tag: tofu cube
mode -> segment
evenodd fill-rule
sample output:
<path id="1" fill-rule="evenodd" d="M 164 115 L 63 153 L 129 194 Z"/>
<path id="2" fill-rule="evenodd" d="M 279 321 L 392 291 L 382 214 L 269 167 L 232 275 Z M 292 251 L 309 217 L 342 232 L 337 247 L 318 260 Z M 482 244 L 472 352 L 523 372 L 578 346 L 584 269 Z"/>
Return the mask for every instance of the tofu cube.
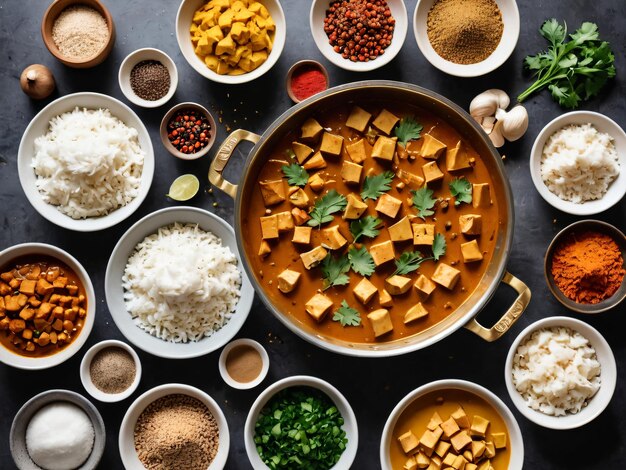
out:
<path id="1" fill-rule="evenodd" d="M 405 470 L 417 470 L 417 462 L 414 456 L 412 456 L 407 459 L 403 465 L 402 469 Z"/>
<path id="2" fill-rule="evenodd" d="M 454 454 L 450 452 L 446 456 L 443 460 L 443 464 L 444 468 L 451 468 L 454 463 L 456 459 L 457 455 Z"/>
<path id="3" fill-rule="evenodd" d="M 300 256 L 305 268 L 308 270 L 316 266 L 327 256 L 328 252 L 326 249 L 321 246 L 318 246 L 307 252 L 299 254 Z"/>
<path id="4" fill-rule="evenodd" d="M 302 165 L 304 169 L 309 170 L 313 170 L 326 168 L 327 164 L 321 152 L 317 152 L 307 161 Z"/>
<path id="5" fill-rule="evenodd" d="M 416 320 L 427 317 L 429 313 L 425 307 L 423 306 L 421 302 L 419 302 L 413 306 L 406 312 L 403 321 L 405 325 Z"/>
<path id="6" fill-rule="evenodd" d="M 373 311 L 366 316 L 370 321 L 374 331 L 375 337 L 379 337 L 393 330 L 393 326 L 390 315 L 388 310 L 384 309 L 379 309 Z"/>
<path id="7" fill-rule="evenodd" d="M 301 127 L 301 136 L 303 139 L 307 139 L 312 141 L 316 141 L 322 133 L 324 129 L 315 119 L 310 118 L 305 121 Z"/>
<path id="8" fill-rule="evenodd" d="M 477 470 L 493 470 L 493 466 L 492 468 L 491 463 L 489 460 L 482 461 L 479 465 Z"/>
<path id="9" fill-rule="evenodd" d="M 368 156 L 368 153 L 365 139 L 361 139 L 357 141 L 350 144 L 346 144 L 345 148 L 351 160 L 355 163 L 359 164 L 366 160 Z"/>
<path id="10" fill-rule="evenodd" d="M 471 167 L 467 152 L 463 146 L 461 141 L 458 141 L 456 147 L 447 151 L 446 158 L 446 167 L 447 171 L 451 172 L 456 171 L 463 170 Z"/>
<path id="11" fill-rule="evenodd" d="M 493 442 L 496 449 L 499 449 L 506 448 L 507 444 L 507 437 L 506 433 L 502 432 L 498 432 L 496 433 L 492 433 L 491 436 L 492 442 Z"/>
<path id="12" fill-rule="evenodd" d="M 292 243 L 304 245 L 308 245 L 311 241 L 312 227 L 295 226 L 293 234 Z"/>
<path id="13" fill-rule="evenodd" d="M 354 287 L 353 292 L 354 296 L 363 304 L 367 304 L 374 296 L 377 292 L 377 288 L 365 277 Z"/>
<path id="14" fill-rule="evenodd" d="M 439 457 L 444 458 L 451 446 L 452 445 L 448 442 L 440 440 L 435 448 L 435 452 Z"/>
<path id="15" fill-rule="evenodd" d="M 483 255 L 478 244 L 477 240 L 471 240 L 470 242 L 462 243 L 461 246 L 461 250 L 464 263 L 474 262 L 483 260 Z"/>
<path id="16" fill-rule="evenodd" d="M 441 262 L 437 266 L 434 273 L 430 279 L 440 285 L 450 290 L 454 288 L 458 281 L 460 277 L 460 271 L 446 264 Z"/>
<path id="17" fill-rule="evenodd" d="M 426 450 L 433 451 L 441 435 L 441 428 L 437 428 L 438 431 L 432 431 L 427 429 L 423 434 L 420 439 L 420 447 Z"/>
<path id="18" fill-rule="evenodd" d="M 378 129 L 385 133 L 385 134 L 389 135 L 399 120 L 399 118 L 390 112 L 385 109 L 384 108 L 374 120 L 372 124 Z"/>
<path id="19" fill-rule="evenodd" d="M 323 178 L 321 177 L 319 173 L 316 173 L 310 177 L 309 178 L 307 182 L 309 186 L 312 190 L 316 192 L 320 192 L 324 187 L 325 186 L 325 182 Z"/>
<path id="20" fill-rule="evenodd" d="M 318 322 L 322 321 L 329 309 L 332 307 L 333 303 L 326 295 L 317 292 L 314 296 L 309 299 L 305 305 L 306 312 Z"/>
<path id="21" fill-rule="evenodd" d="M 372 257 L 376 266 L 379 266 L 395 258 L 395 253 L 392 241 L 386 241 L 376 244 L 372 245 L 370 248 L 370 254 Z"/>
<path id="22" fill-rule="evenodd" d="M 279 274 L 278 279 L 278 289 L 283 293 L 288 293 L 294 290 L 301 276 L 300 272 L 288 269 L 285 269 Z"/>
<path id="23" fill-rule="evenodd" d="M 349 116 L 346 122 L 346 126 L 356 130 L 360 132 L 364 132 L 370 120 L 372 115 L 358 106 L 354 106 L 351 111 Z"/>
<path id="24" fill-rule="evenodd" d="M 433 162 L 429 162 L 422 166 L 422 168 L 426 184 L 441 180 L 443 179 L 444 175 L 439 168 L 436 161 L 431 161 Z"/>
<path id="25" fill-rule="evenodd" d="M 459 225 L 461 233 L 468 235 L 476 236 L 481 234 L 482 228 L 482 216 L 477 214 L 468 214 L 459 216 Z"/>
<path id="26" fill-rule="evenodd" d="M 35 294 L 36 282 L 35 280 L 28 280 L 26 279 L 21 282 L 19 289 L 19 293 L 20 292 L 26 295 L 33 295 Z"/>
<path id="27" fill-rule="evenodd" d="M 420 152 L 420 154 L 423 158 L 436 160 L 445 152 L 447 147 L 445 144 L 429 134 L 423 134 L 422 137 L 422 146 Z"/>
<path id="28" fill-rule="evenodd" d="M 443 435 L 448 439 L 449 439 L 455 434 L 460 431 L 460 428 L 454 419 L 450 417 L 442 423 L 440 426 L 443 431 Z"/>
<path id="29" fill-rule="evenodd" d="M 397 139 L 396 137 L 391 138 L 384 136 L 378 136 L 375 142 L 372 150 L 371 155 L 374 158 L 386 161 L 392 161 L 395 151 Z"/>
<path id="30" fill-rule="evenodd" d="M 285 200 L 285 191 L 282 178 L 279 180 L 275 180 L 269 181 L 259 182 L 261 193 L 264 201 L 264 205 L 267 207 L 277 204 Z"/>
<path id="31" fill-rule="evenodd" d="M 302 164 L 314 151 L 314 149 L 306 145 L 296 141 L 292 142 L 292 149 L 296 157 L 297 163 Z"/>
<path id="32" fill-rule="evenodd" d="M 420 452 L 416 457 L 416 463 L 418 468 L 426 468 L 429 466 L 431 459 L 426 455 L 425 454 Z"/>
<path id="33" fill-rule="evenodd" d="M 470 435 L 485 438 L 487 430 L 490 424 L 490 421 L 483 417 L 479 415 L 474 415 L 472 419 L 470 430 Z"/>
<path id="34" fill-rule="evenodd" d="M 411 240 L 413 239 L 413 233 L 409 219 L 406 215 L 398 222 L 392 226 L 388 227 L 389 237 L 392 242 L 399 242 Z"/>
<path id="35" fill-rule="evenodd" d="M 404 184 L 408 186 L 412 189 L 417 189 L 421 187 L 424 182 L 423 178 L 415 174 L 402 169 L 397 169 L 396 175 Z"/>
<path id="36" fill-rule="evenodd" d="M 441 417 L 438 412 L 435 411 L 431 417 L 426 427 L 430 430 L 433 431 L 443 423 L 443 421 Z"/>
<path id="37" fill-rule="evenodd" d="M 487 207 L 491 205 L 490 189 L 488 183 L 483 183 L 479 184 L 472 184 L 473 191 L 472 192 L 472 203 L 474 208 Z"/>
<path id="38" fill-rule="evenodd" d="M 363 213 L 368 209 L 368 205 L 360 199 L 360 197 L 353 193 L 349 193 L 346 198 L 347 200 L 347 204 L 342 217 L 345 220 L 350 220 L 359 219 Z"/>
<path id="39" fill-rule="evenodd" d="M 435 224 L 412 224 L 413 236 L 413 245 L 421 245 L 430 246 L 434 243 L 435 229 Z"/>
<path id="40" fill-rule="evenodd" d="M 266 240 L 262 240 L 258 251 L 258 256 L 263 257 L 265 257 L 271 253 L 271 248 L 269 244 Z"/>
<path id="41" fill-rule="evenodd" d="M 296 225 L 298 226 L 303 224 L 311 218 L 307 212 L 299 208 L 295 207 L 291 211 L 292 216 L 295 224 Z"/>
<path id="42" fill-rule="evenodd" d="M 409 431 L 401 435 L 397 438 L 404 452 L 408 454 L 412 451 L 417 448 L 419 442 L 417 438 L 410 429 Z"/>
<path id="43" fill-rule="evenodd" d="M 457 455 L 459 456 L 456 456 L 454 461 L 452 464 L 452 468 L 456 470 L 464 470 L 467 460 L 461 455 Z"/>
<path id="44" fill-rule="evenodd" d="M 319 150 L 324 153 L 335 156 L 339 156 L 343 147 L 344 138 L 341 136 L 327 132 L 323 132 L 321 144 Z"/>
<path id="45" fill-rule="evenodd" d="M 237 21 L 232 27 L 230 33 L 231 37 L 239 44 L 241 45 L 245 44 L 249 41 L 250 37 L 250 31 L 243 22 Z"/>
<path id="46" fill-rule="evenodd" d="M 473 440 L 471 444 L 471 448 L 470 449 L 471 451 L 475 461 L 476 461 L 483 455 L 486 448 L 485 443 L 485 441 L 479 440 Z"/>
<path id="47" fill-rule="evenodd" d="M 391 218 L 395 218 L 397 215 L 402 205 L 402 201 L 388 194 L 382 194 L 378 199 L 376 207 L 376 211 L 385 215 Z"/>
<path id="48" fill-rule="evenodd" d="M 283 232 L 288 231 L 294 228 L 294 224 L 292 214 L 288 211 L 285 211 L 274 214 L 278 217 L 278 228 L 279 232 Z"/>
<path id="49" fill-rule="evenodd" d="M 485 458 L 490 459 L 496 456 L 495 447 L 492 441 L 486 441 L 485 444 L 485 450 L 484 454 Z"/>
<path id="50" fill-rule="evenodd" d="M 393 275 L 385 280 L 385 288 L 390 295 L 400 295 L 406 293 L 410 289 L 412 280 L 408 277 L 399 275 Z"/>
<path id="51" fill-rule="evenodd" d="M 337 225 L 327 228 L 321 230 L 321 244 L 324 248 L 332 250 L 337 250 L 343 247 L 347 243 L 347 239 L 339 232 L 339 227 L 340 226 Z"/>
<path id="52" fill-rule="evenodd" d="M 393 306 L 393 300 L 391 296 L 387 290 L 383 289 L 382 289 L 379 294 L 379 303 L 382 307 L 386 307 L 389 308 L 389 307 Z"/>
<path id="53" fill-rule="evenodd" d="M 418 293 L 424 300 L 429 297 L 431 293 L 435 290 L 436 284 L 429 279 L 429 278 L 422 274 L 420 274 L 414 284 L 415 289 Z"/>
<path id="54" fill-rule="evenodd" d="M 309 204 L 310 199 L 306 193 L 302 188 L 296 187 L 289 187 L 289 194 L 288 199 L 291 204 L 299 208 L 306 208 Z"/>
<path id="55" fill-rule="evenodd" d="M 465 464 L 464 470 L 477 470 L 478 466 L 476 464 L 469 462 Z"/>
<path id="56" fill-rule="evenodd" d="M 461 450 L 465 447 L 470 444 L 471 444 L 472 440 L 466 430 L 462 430 L 454 435 L 450 438 L 450 443 L 457 453 L 462 451 Z"/>
<path id="57" fill-rule="evenodd" d="M 219 56 L 224 54 L 231 55 L 235 53 L 236 47 L 235 43 L 233 39 L 229 33 L 221 40 L 217 44 L 215 48 L 215 55 Z"/>
<path id="58" fill-rule="evenodd" d="M 363 166 L 349 161 L 344 160 L 342 164 L 341 172 L 341 176 L 344 181 L 348 184 L 359 184 L 363 168 Z"/>
<path id="59" fill-rule="evenodd" d="M 465 411 L 463 407 L 459 405 L 459 406 L 450 416 L 456 421 L 460 428 L 465 429 L 470 428 L 470 423 L 469 418 Z"/>
<path id="60" fill-rule="evenodd" d="M 261 226 L 262 234 L 262 239 L 266 240 L 269 239 L 274 239 L 279 237 L 278 222 L 278 216 L 274 214 L 270 216 L 260 217 Z"/>

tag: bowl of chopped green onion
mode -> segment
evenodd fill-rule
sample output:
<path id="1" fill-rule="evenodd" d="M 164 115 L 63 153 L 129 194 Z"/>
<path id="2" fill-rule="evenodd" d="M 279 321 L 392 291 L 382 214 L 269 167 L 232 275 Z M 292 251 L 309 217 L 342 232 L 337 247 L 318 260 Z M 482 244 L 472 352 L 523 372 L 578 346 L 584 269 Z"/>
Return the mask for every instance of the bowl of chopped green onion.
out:
<path id="1" fill-rule="evenodd" d="M 262 392 L 252 406 L 246 420 L 244 432 L 246 452 L 254 470 L 300 468 L 314 468 L 322 470 L 350 468 L 355 458 L 358 446 L 358 432 L 355 414 L 346 398 L 333 386 L 324 380 L 309 376 L 293 376 L 277 381 Z"/>

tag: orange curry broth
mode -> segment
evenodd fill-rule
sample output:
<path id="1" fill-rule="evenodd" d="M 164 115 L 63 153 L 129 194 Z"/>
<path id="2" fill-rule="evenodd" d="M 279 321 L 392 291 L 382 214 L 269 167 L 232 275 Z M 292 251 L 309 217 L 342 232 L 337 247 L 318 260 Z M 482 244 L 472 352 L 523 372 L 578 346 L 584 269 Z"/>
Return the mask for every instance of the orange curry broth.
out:
<path id="1" fill-rule="evenodd" d="M 445 318 L 467 299 L 477 286 L 491 259 L 497 238 L 497 230 L 505 226 L 498 209 L 496 189 L 485 164 L 470 144 L 454 129 L 440 118 L 419 108 L 406 106 L 403 111 L 397 107 L 386 103 L 383 107 L 398 117 L 413 116 L 423 125 L 422 135 L 428 132 L 452 149 L 461 139 L 469 157 L 476 159 L 473 168 L 449 173 L 445 170 L 445 154 L 438 158 L 438 165 L 444 174 L 443 180 L 428 186 L 435 191 L 433 197 L 451 198 L 448 183 L 457 177 L 465 177 L 472 183 L 489 183 L 492 204 L 485 208 L 475 208 L 470 204 L 463 203 L 455 207 L 453 198 L 446 213 L 436 204 L 434 216 L 412 221 L 412 223 L 435 223 L 435 232 L 446 236 L 447 253 L 439 260 L 461 271 L 460 279 L 451 291 L 439 285 L 426 301 L 422 300 L 414 287 L 401 296 L 393 296 L 394 304 L 389 309 L 394 327 L 393 331 L 376 339 L 366 314 L 381 307 L 377 295 L 365 306 L 353 295 L 352 290 L 363 277 L 350 271 L 350 285 L 329 288 L 323 292 L 333 301 L 333 306 L 319 324 L 305 310 L 305 304 L 318 290 L 323 288 L 321 267 L 306 271 L 299 255 L 320 245 L 321 234 L 318 228 L 313 229 L 310 246 L 291 243 L 293 231 L 281 233 L 279 240 L 268 240 L 272 251 L 264 259 L 257 254 L 262 239 L 260 217 L 268 215 L 258 184 L 254 186 L 242 217 L 242 230 L 245 246 L 255 277 L 278 309 L 320 333 L 340 340 L 357 343 L 372 343 L 398 340 L 418 333 L 436 324 Z M 309 211 L 315 201 L 332 188 L 345 196 L 351 192 L 361 194 L 364 179 L 371 168 L 377 173 L 392 169 L 392 162 L 384 162 L 368 157 L 364 162 L 360 185 L 346 185 L 340 175 L 342 159 L 351 161 L 345 149 L 346 145 L 359 139 L 364 135 L 344 125 L 352 107 L 347 105 L 312 116 L 327 130 L 345 138 L 340 157 L 324 156 L 328 166 L 320 170 L 308 170 L 309 177 L 319 171 L 325 181 L 335 180 L 326 184 L 320 193 L 316 193 L 307 185 L 304 189 L 310 200 Z M 392 219 L 375 211 L 376 201 L 367 199 L 368 208 L 361 216 L 371 215 L 380 218 L 384 223 L 378 236 L 373 239 L 362 237 L 358 242 L 366 247 L 389 240 L 387 227 L 397 222 L 405 215 L 417 215 L 417 209 L 406 200 L 412 196 L 409 185 L 400 191 L 395 185 L 401 180 L 395 177 L 387 194 L 402 200 L 402 206 L 396 218 Z M 256 181 L 283 179 L 286 195 L 288 184 L 280 168 L 289 160 L 286 150 L 291 148 L 291 141 L 301 141 L 298 127 L 283 138 L 262 167 Z M 361 314 L 361 325 L 345 327 L 331 317 L 344 299 Z M 468 238 L 460 233 L 458 217 L 464 214 L 482 214 L 482 230 L 480 236 Z M 295 289 L 289 294 L 280 293 L 277 286 L 277 276 L 287 267 L 302 274 Z M 341 233 L 349 242 L 340 250 L 329 252 L 336 256 L 346 253 L 353 238 L 349 229 L 350 220 L 342 220 L 342 212 L 334 213 L 334 220 L 320 227 L 327 228 L 338 224 Z M 482 261 L 465 264 L 462 259 L 460 244 L 476 238 L 484 257 Z M 391 261 L 378 267 L 369 279 L 381 292 L 386 278 L 392 275 L 396 268 Z M 429 312 L 428 316 L 405 325 L 403 319 L 405 312 L 420 300 Z M 415 160 L 401 159 L 398 167 L 423 177 L 421 166 L 430 161 L 418 156 Z M 394 243 L 396 260 L 403 251 L 419 250 L 425 256 L 431 256 L 430 247 L 414 246 L 412 241 Z M 415 281 L 420 273 L 431 278 L 436 266 L 435 261 L 425 261 L 418 270 L 408 275 Z M 286 200 L 269 208 L 272 214 L 292 210 L 294 206 Z M 375 118 L 383 106 L 367 103 L 361 106 Z M 315 144 L 306 143 L 317 151 L 321 141 L 321 137 Z M 409 145 L 420 148 L 422 142 L 418 140 Z M 448 220 L 452 224 L 450 230 L 444 228 Z M 457 234 L 456 241 L 451 238 L 453 233 Z M 366 144 L 369 153 L 373 146 Z"/>

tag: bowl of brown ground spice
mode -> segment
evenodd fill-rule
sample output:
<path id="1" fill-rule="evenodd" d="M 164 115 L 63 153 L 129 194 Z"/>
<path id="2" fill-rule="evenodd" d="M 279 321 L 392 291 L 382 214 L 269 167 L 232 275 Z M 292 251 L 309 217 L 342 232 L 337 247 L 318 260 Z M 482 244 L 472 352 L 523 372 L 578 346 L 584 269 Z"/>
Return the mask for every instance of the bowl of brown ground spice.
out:
<path id="1" fill-rule="evenodd" d="M 626 298 L 626 284 L 624 280 L 626 272 L 626 235 L 615 226 L 599 220 L 582 220 L 569 225 L 557 234 L 547 249 L 544 261 L 544 270 L 549 289 L 560 303 L 574 311 L 587 314 L 595 314 L 612 309 Z"/>
<path id="2" fill-rule="evenodd" d="M 509 58 L 516 46 L 520 30 L 520 21 L 519 12 L 515 0 L 419 0 L 415 9 L 413 23 L 415 37 L 419 48 L 427 60 L 435 67 L 448 74 L 461 77 L 472 77 L 484 75 L 498 68 Z"/>
<path id="3" fill-rule="evenodd" d="M 65 65 L 75 68 L 88 68 L 96 66 L 105 60 L 112 50 L 115 40 L 115 29 L 112 17 L 107 8 L 98 0 L 58 0 L 52 2 L 44 14 L 41 25 L 41 30 L 43 41 L 49 52 Z"/>

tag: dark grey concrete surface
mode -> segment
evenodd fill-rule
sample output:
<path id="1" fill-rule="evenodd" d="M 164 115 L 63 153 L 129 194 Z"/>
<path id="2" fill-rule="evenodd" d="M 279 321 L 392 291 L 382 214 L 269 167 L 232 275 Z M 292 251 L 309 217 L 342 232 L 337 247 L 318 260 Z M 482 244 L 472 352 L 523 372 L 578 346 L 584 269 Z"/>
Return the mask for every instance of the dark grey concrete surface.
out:
<path id="1" fill-rule="evenodd" d="M 117 82 L 118 67 L 126 55 L 139 47 L 157 47 L 171 55 L 179 69 L 179 87 L 170 104 L 189 100 L 203 103 L 224 119 L 219 127 L 218 142 L 227 135 L 225 124 L 261 133 L 291 104 L 283 86 L 288 67 L 298 59 L 320 59 L 329 69 L 332 85 L 366 79 L 393 79 L 417 84 L 441 93 L 466 108 L 473 96 L 489 87 L 503 88 L 515 96 L 532 82 L 522 69 L 522 58 L 546 47 L 537 30 L 547 17 L 563 18 L 573 29 L 583 21 L 597 21 L 602 37 L 612 42 L 616 57 L 618 76 L 600 96 L 581 107 L 604 113 L 626 127 L 626 41 L 624 23 L 626 8 L 623 0 L 520 0 L 521 35 L 513 56 L 498 70 L 482 78 L 460 79 L 448 76 L 433 68 L 419 52 L 411 28 L 399 56 L 384 68 L 367 74 L 349 73 L 330 65 L 316 49 L 308 28 L 309 1 L 282 0 L 288 23 L 287 44 L 279 62 L 263 77 L 247 85 L 225 86 L 205 80 L 183 60 L 173 32 L 178 1 L 105 0 L 117 26 L 117 40 L 111 56 L 102 64 L 90 70 L 74 70 L 59 64 L 44 47 L 39 25 L 48 1 L 0 0 L 0 8 L 0 249 L 22 242 L 36 241 L 54 244 L 71 252 L 82 262 L 92 278 L 98 301 L 96 322 L 86 347 L 108 338 L 123 339 L 106 308 L 103 285 L 105 266 L 115 242 L 134 221 L 155 210 L 176 204 L 164 197 L 172 180 L 182 173 L 195 173 L 208 189 L 206 177 L 210 158 L 185 163 L 172 158 L 159 143 L 158 126 L 166 107 L 151 111 L 132 106 L 149 129 L 156 154 L 156 173 L 150 193 L 140 209 L 126 221 L 103 232 L 82 234 L 61 229 L 39 216 L 26 200 L 17 177 L 16 156 L 21 135 L 32 117 L 50 100 L 72 92 L 97 91 L 124 100 Z M 563 112 L 546 91 L 527 101 L 531 125 L 524 139 L 501 149 L 514 194 L 516 212 L 514 245 L 507 268 L 531 287 L 533 296 L 529 309 L 501 340 L 489 344 L 463 329 L 427 349 L 400 357 L 376 360 L 350 358 L 327 353 L 299 339 L 274 319 L 257 298 L 248 320 L 238 336 L 261 340 L 272 358 L 270 374 L 261 386 L 251 391 L 233 391 L 220 379 L 217 366 L 219 351 L 195 360 L 178 361 L 161 359 L 139 352 L 145 372 L 138 391 L 129 399 L 116 405 L 94 402 L 103 415 L 108 433 L 106 450 L 100 469 L 122 469 L 117 443 L 118 429 L 127 407 L 137 395 L 160 383 L 181 382 L 200 387 L 220 402 L 230 425 L 231 448 L 227 469 L 249 469 L 243 443 L 242 431 L 247 411 L 262 388 L 279 379 L 294 374 L 310 374 L 324 378 L 339 388 L 352 403 L 360 429 L 358 457 L 353 468 L 379 469 L 378 451 L 381 432 L 388 414 L 401 398 L 422 384 L 441 378 L 463 378 L 486 386 L 513 407 L 504 386 L 503 363 L 512 340 L 527 325 L 546 316 L 567 315 L 582 319 L 599 329 L 612 346 L 618 363 L 618 385 L 610 406 L 597 420 L 575 431 L 554 431 L 538 427 L 513 410 L 525 438 L 526 469 L 626 469 L 626 430 L 623 413 L 626 406 L 624 308 L 589 318 L 567 311 L 550 295 L 543 277 L 543 255 L 554 233 L 578 218 L 557 211 L 543 201 L 532 184 L 528 169 L 528 156 L 535 136 L 546 123 Z M 86 395 L 79 380 L 80 353 L 66 363 L 47 371 L 27 372 L 0 365 L 0 469 L 12 468 L 8 438 L 11 421 L 21 405 L 32 396 L 50 388 L 67 388 Z M 22 68 L 32 63 L 43 63 L 53 70 L 59 87 L 51 99 L 34 103 L 19 91 L 18 78 Z M 233 203 L 225 194 L 201 192 L 190 204 L 212 211 L 232 223 Z M 484 323 L 497 318 L 514 296 L 502 288 L 480 316 Z M 622 203 L 597 217 L 625 229 L 626 203 Z M 240 151 L 228 174 L 235 180 L 242 169 L 245 155 Z M 417 0 L 409 0 L 405 2 L 411 17 Z"/>

